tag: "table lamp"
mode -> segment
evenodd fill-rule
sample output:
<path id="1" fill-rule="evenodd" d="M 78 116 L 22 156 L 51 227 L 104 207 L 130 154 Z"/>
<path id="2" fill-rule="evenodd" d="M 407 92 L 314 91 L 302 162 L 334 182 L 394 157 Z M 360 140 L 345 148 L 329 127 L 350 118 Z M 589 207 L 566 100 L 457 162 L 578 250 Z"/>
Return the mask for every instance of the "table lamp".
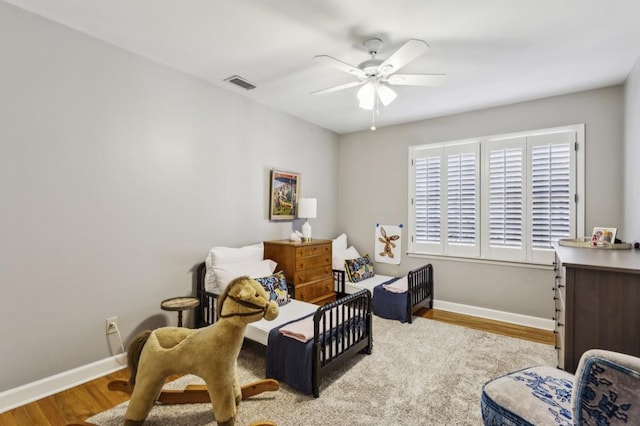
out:
<path id="1" fill-rule="evenodd" d="M 311 226 L 308 221 L 309 218 L 317 218 L 317 200 L 314 198 L 301 198 L 298 202 L 298 210 L 297 212 L 298 218 L 303 218 L 307 219 L 302 226 L 302 240 L 305 242 L 311 241 Z"/>

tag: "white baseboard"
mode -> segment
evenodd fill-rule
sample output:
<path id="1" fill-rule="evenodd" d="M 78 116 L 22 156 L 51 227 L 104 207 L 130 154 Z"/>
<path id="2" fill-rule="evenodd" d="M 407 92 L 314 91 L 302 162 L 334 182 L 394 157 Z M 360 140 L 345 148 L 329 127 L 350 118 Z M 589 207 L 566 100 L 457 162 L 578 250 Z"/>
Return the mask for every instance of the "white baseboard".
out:
<path id="1" fill-rule="evenodd" d="M 508 312 L 449 302 L 446 301 L 434 300 L 434 308 L 441 310 L 468 315 L 492 320 L 521 325 L 550 331 L 554 330 L 554 324 L 553 320 Z"/>
<path id="2" fill-rule="evenodd" d="M 101 360 L 67 371 L 8 390 L 0 392 L 0 413 L 2 413 L 59 392 L 87 382 L 94 379 L 116 371 L 126 367 L 126 354 L 120 354 L 115 356 Z"/>

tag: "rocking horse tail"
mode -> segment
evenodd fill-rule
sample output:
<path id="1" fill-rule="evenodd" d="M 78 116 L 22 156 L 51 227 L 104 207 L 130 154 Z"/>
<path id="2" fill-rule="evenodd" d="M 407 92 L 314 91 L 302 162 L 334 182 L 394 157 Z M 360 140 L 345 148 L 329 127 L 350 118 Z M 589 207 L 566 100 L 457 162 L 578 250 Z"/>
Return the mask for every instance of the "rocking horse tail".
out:
<path id="1" fill-rule="evenodd" d="M 151 333 L 151 330 L 146 330 L 136 336 L 131 342 L 128 347 L 127 356 L 127 361 L 130 372 L 129 385 L 131 390 L 135 385 L 135 383 L 138 366 L 139 361 L 142 350 Z"/>

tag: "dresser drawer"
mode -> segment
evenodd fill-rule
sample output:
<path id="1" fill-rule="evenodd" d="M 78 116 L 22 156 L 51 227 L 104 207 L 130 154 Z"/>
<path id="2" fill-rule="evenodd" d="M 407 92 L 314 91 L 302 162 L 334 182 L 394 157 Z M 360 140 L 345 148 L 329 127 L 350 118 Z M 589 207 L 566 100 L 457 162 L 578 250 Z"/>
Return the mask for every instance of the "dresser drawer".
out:
<path id="1" fill-rule="evenodd" d="M 295 251 L 295 256 L 296 258 L 312 256 L 323 255 L 331 255 L 331 244 L 320 244 L 322 245 L 317 245 L 301 247 L 297 247 Z"/>
<path id="2" fill-rule="evenodd" d="M 332 276 L 331 278 L 319 281 L 317 281 L 307 284 L 299 285 L 295 287 L 295 298 L 299 300 L 310 301 L 317 298 L 322 297 L 334 295 L 333 282 Z"/>
<path id="3" fill-rule="evenodd" d="M 331 255 L 322 255 L 320 256 L 304 257 L 296 259 L 296 271 L 300 271 L 308 269 L 327 265 L 331 265 Z"/>
<path id="4" fill-rule="evenodd" d="M 296 286 L 310 282 L 319 280 L 325 278 L 333 279 L 332 269 L 330 264 L 323 266 L 308 269 L 301 271 L 297 271 L 294 273 L 293 282 Z"/>
<path id="5" fill-rule="evenodd" d="M 336 299 L 336 295 L 335 293 L 331 293 L 327 295 L 325 295 L 314 300 L 309 303 L 313 303 L 317 305 L 324 305 L 328 303 L 334 302 Z"/>

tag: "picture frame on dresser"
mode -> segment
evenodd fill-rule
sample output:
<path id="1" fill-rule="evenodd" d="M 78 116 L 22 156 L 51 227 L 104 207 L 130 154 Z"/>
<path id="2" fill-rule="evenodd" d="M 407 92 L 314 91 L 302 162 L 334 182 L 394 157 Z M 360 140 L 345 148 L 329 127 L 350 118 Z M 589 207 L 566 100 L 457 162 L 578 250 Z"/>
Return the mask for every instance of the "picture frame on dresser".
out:
<path id="1" fill-rule="evenodd" d="M 300 173 L 276 169 L 272 169 L 270 174 L 269 213 L 269 219 L 275 221 L 294 220 L 296 217 L 296 210 L 300 191 L 301 177 Z"/>
<path id="2" fill-rule="evenodd" d="M 605 242 L 613 244 L 615 241 L 616 234 L 617 232 L 617 228 L 601 227 L 594 227 L 592 234 L 592 241 L 596 243 L 600 243 Z"/>

